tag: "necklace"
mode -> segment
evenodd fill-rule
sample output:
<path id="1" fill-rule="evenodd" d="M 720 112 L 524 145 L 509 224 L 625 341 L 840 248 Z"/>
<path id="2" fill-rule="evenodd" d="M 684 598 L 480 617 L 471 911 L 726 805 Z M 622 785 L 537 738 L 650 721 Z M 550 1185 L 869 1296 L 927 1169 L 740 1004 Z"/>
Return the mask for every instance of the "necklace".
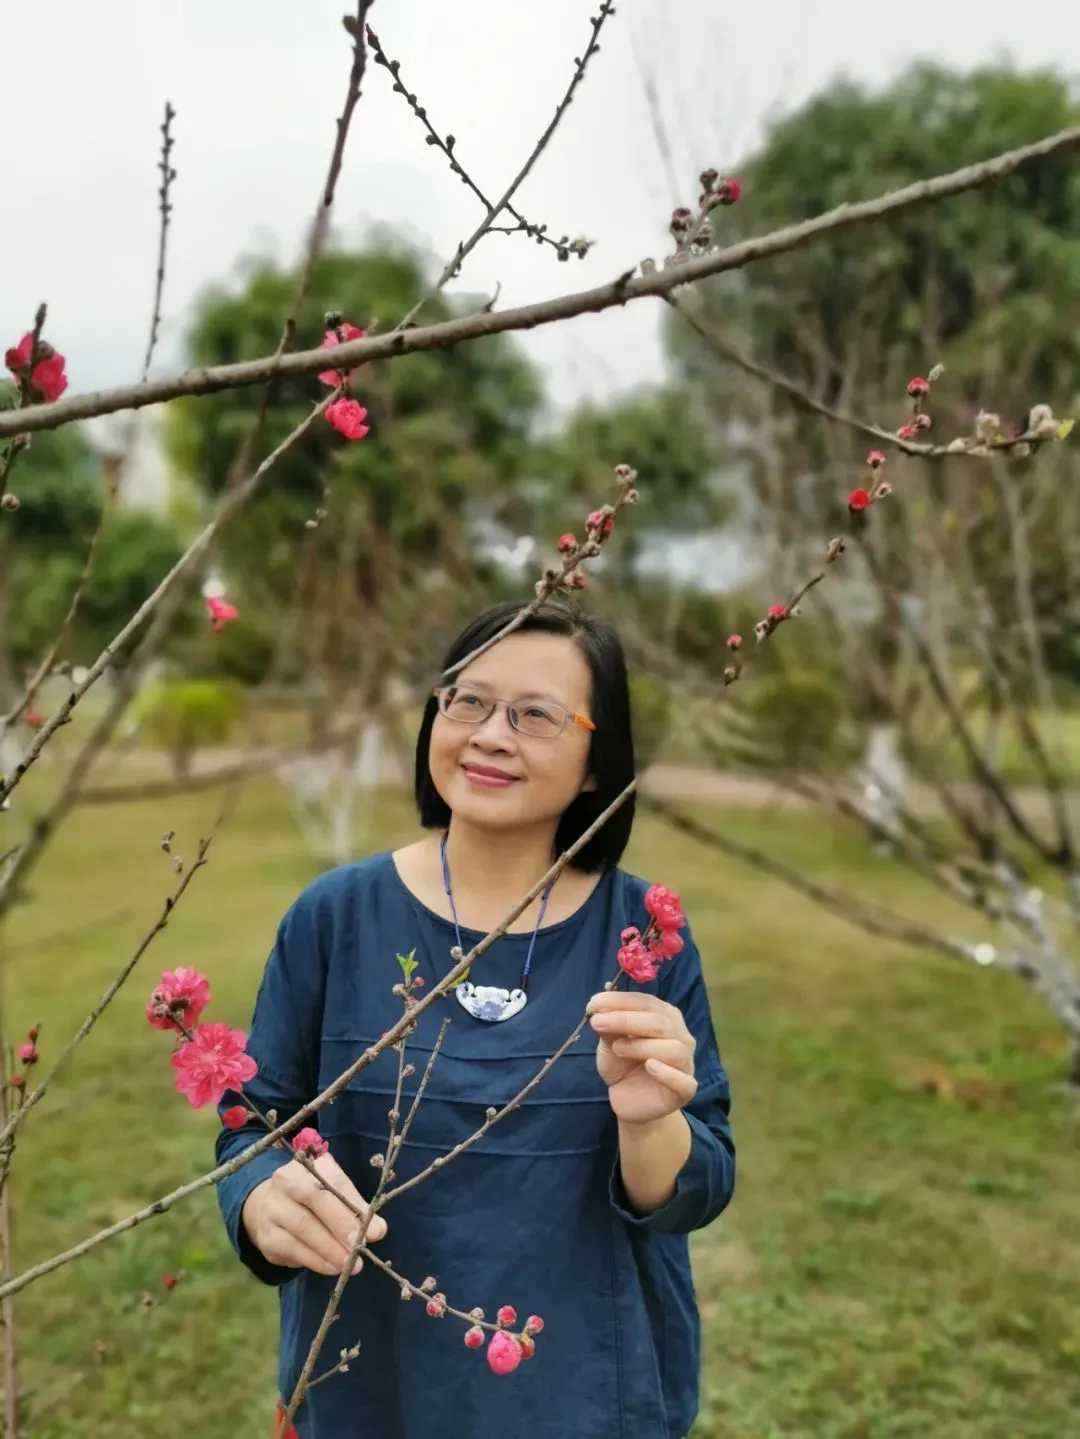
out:
<path id="1" fill-rule="evenodd" d="M 540 910 L 527 952 L 518 987 L 511 991 L 499 987 L 475 985 L 468 981 L 460 982 L 455 989 L 455 995 L 460 1005 L 474 1018 L 487 1022 L 502 1022 L 520 1013 L 527 1003 L 527 987 L 533 952 L 554 882 L 544 889 Z M 453 896 L 444 834 L 439 845 L 444 889 L 450 908 L 459 950 L 464 954 L 464 949 Z"/>

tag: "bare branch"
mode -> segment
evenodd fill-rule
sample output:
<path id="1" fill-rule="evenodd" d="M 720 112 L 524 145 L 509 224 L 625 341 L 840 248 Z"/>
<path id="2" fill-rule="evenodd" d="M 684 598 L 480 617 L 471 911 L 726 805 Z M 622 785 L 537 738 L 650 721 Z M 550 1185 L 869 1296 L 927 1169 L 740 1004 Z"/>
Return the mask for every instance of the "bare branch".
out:
<path id="1" fill-rule="evenodd" d="M 437 324 L 350 341 L 335 350 L 335 361 L 349 371 L 401 354 L 446 347 L 488 335 L 518 331 L 604 310 L 648 297 L 664 297 L 678 287 L 798 248 L 822 235 L 885 218 L 916 205 L 932 203 L 1002 179 L 1032 161 L 1080 145 L 1080 126 L 1074 126 L 1034 143 L 949 173 L 923 180 L 868 201 L 844 204 L 819 216 L 687 261 L 676 267 L 636 277 L 631 271 L 605 285 L 497 313 L 482 313 Z M 325 351 L 321 349 L 193 370 L 167 379 L 72 396 L 46 406 L 33 406 L 20 413 L 0 413 L 0 439 L 16 433 L 53 429 L 72 421 L 192 396 L 260 384 L 275 376 L 317 373 L 327 365 Z"/>

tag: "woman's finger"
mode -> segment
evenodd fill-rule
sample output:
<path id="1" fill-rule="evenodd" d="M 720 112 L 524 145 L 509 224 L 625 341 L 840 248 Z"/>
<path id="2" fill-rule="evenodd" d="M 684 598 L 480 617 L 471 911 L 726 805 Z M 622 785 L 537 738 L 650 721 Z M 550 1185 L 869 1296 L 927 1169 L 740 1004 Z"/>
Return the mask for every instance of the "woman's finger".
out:
<path id="1" fill-rule="evenodd" d="M 272 1263 L 294 1268 L 305 1268 L 319 1274 L 330 1275 L 340 1274 L 348 1256 L 310 1213 L 300 1210 L 295 1229 L 276 1224 L 267 1239 L 263 1252 Z M 363 1261 L 358 1260 L 354 1273 L 358 1273 Z"/>
<path id="2" fill-rule="evenodd" d="M 347 1250 L 352 1246 L 360 1226 L 360 1220 L 349 1206 L 366 1215 L 367 1205 L 349 1178 L 332 1157 L 327 1153 L 314 1161 L 315 1175 L 303 1165 L 287 1166 L 294 1171 L 290 1176 L 290 1187 L 293 1197 L 312 1212 L 336 1240 Z M 386 1221 L 379 1215 L 374 1215 L 368 1224 L 366 1241 L 375 1242 L 386 1234 Z M 320 1178 L 338 1192 L 332 1193 L 321 1183 Z"/>
<path id="3" fill-rule="evenodd" d="M 305 1208 L 299 1206 L 284 1218 L 284 1225 L 300 1244 L 318 1254 L 330 1268 L 328 1272 L 339 1273 L 347 1266 L 351 1246 L 342 1245 L 324 1225 L 316 1214 Z"/>
<path id="4" fill-rule="evenodd" d="M 624 1010 L 599 1012 L 592 1017 L 590 1023 L 594 1031 L 602 1035 L 612 1035 L 665 1038 L 680 1035 L 686 1028 L 679 1012 L 666 1006 L 657 1010 Z"/>
<path id="5" fill-rule="evenodd" d="M 676 1039 L 637 1038 L 616 1038 L 612 1043 L 613 1053 L 621 1058 L 643 1061 L 650 1059 L 661 1060 L 685 1071 L 692 1068 L 692 1056 L 683 1042 Z"/>
<path id="6" fill-rule="evenodd" d="M 689 1102 L 697 1092 L 698 1086 L 696 1079 L 691 1075 L 661 1060 L 650 1059 L 645 1062 L 646 1071 L 672 1092 L 679 1100 L 681 1106 Z"/>

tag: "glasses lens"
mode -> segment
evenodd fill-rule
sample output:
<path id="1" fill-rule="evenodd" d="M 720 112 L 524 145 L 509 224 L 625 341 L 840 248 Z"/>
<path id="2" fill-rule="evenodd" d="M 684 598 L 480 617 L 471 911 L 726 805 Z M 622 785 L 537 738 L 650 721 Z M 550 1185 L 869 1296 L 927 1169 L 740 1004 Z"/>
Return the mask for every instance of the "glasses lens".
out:
<path id="1" fill-rule="evenodd" d="M 522 733 L 534 737 L 553 738 L 560 734 L 564 726 L 567 712 L 558 706 L 530 702 L 514 706 L 511 713 L 514 726 Z"/>
<path id="2" fill-rule="evenodd" d="M 447 717 L 457 721 L 468 723 L 480 723 L 491 713 L 493 705 L 490 699 L 471 690 L 458 687 L 451 687 L 444 690 L 440 697 L 440 708 Z"/>

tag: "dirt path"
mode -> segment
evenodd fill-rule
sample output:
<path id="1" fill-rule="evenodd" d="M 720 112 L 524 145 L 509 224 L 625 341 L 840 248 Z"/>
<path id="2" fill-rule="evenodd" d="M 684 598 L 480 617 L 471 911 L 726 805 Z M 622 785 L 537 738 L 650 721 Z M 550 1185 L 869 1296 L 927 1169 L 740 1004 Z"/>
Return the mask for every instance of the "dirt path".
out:
<path id="1" fill-rule="evenodd" d="M 646 770 L 640 778 L 641 793 L 671 800 L 697 801 L 735 808 L 804 809 L 813 807 L 813 802 L 769 777 L 672 763 L 658 763 Z M 148 749 L 133 749 L 100 764 L 90 788 L 167 780 L 171 774 L 164 756 Z M 1045 793 L 1037 786 L 1012 786 L 1009 792 L 1019 809 L 1036 822 L 1043 823 L 1050 814 Z M 191 768 L 197 778 L 256 757 L 243 751 L 225 749 L 201 753 Z M 411 786 L 411 763 L 393 754 L 385 754 L 381 768 L 381 784 L 393 788 Z M 925 815 L 941 814 L 941 806 L 932 787 L 915 781 L 908 789 L 908 804 L 914 813 Z M 1080 821 L 1080 792 L 1071 795 L 1071 806 Z M 969 786 L 956 785 L 957 796 L 970 799 L 973 794 Z"/>

